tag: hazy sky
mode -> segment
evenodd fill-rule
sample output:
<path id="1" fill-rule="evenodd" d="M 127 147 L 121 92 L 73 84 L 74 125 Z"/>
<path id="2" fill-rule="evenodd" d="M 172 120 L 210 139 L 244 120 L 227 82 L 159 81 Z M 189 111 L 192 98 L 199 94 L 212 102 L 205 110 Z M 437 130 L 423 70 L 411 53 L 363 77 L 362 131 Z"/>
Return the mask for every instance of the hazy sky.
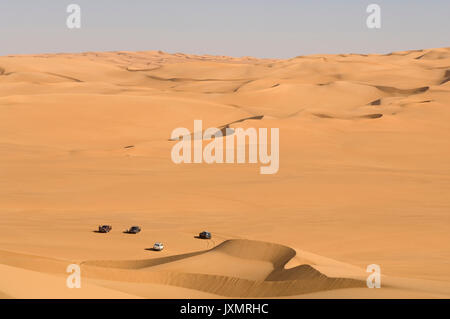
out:
<path id="1" fill-rule="evenodd" d="M 450 0 L 389 0 L 383 1 L 339 0 L 163 0 L 0 0 L 0 55 L 25 53 L 136 50 L 159 50 L 185 53 L 287 58 L 300 55 L 316 53 L 384 53 L 400 50 L 450 46 Z M 366 8 L 371 2 L 381 6 L 381 29 L 368 29 L 366 25 Z M 81 6 L 81 29 L 70 29 L 66 27 L 67 6 L 73 3 Z"/>

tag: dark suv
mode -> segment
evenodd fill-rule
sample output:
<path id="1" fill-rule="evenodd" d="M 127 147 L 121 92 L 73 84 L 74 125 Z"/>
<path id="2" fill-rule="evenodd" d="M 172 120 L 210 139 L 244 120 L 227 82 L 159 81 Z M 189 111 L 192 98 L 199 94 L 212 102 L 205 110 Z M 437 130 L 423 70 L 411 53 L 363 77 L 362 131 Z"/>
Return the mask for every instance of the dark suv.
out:
<path id="1" fill-rule="evenodd" d="M 111 231 L 112 230 L 112 226 L 108 225 L 102 225 L 98 227 L 98 232 L 103 233 L 107 233 Z"/>
<path id="2" fill-rule="evenodd" d="M 204 239 L 211 239 L 211 237 L 212 237 L 210 232 L 204 231 L 199 234 L 199 238 Z"/>
<path id="3" fill-rule="evenodd" d="M 138 226 L 131 226 L 133 227 L 129 227 L 131 228 L 126 231 L 126 232 L 130 234 L 136 234 L 140 232 L 141 230 L 142 229 Z"/>

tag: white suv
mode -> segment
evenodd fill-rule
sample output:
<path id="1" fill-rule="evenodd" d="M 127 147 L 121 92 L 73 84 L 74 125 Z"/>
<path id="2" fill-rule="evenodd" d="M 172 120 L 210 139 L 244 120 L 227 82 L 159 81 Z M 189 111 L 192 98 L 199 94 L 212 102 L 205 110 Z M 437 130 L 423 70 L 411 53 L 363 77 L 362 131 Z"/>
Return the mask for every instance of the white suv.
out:
<path id="1" fill-rule="evenodd" d="M 153 249 L 156 251 L 161 251 L 165 248 L 164 247 L 163 243 L 158 242 L 154 244 Z"/>

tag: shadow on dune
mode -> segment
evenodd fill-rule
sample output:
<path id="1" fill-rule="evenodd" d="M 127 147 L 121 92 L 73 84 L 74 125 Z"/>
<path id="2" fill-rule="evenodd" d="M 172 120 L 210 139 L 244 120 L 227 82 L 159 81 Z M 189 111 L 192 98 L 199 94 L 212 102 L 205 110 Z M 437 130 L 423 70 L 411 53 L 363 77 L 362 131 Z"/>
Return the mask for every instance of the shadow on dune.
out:
<path id="1" fill-rule="evenodd" d="M 419 94 L 425 92 L 429 90 L 428 86 L 410 89 L 400 89 L 393 87 L 385 86 L 381 86 L 377 85 L 376 88 L 381 91 L 389 94 L 395 96 L 400 95 L 408 95 Z"/>
<path id="2" fill-rule="evenodd" d="M 177 255 L 158 258 L 141 260 L 112 260 L 110 261 L 102 260 L 86 261 L 81 264 L 87 266 L 91 266 L 108 268 L 127 269 L 139 269 L 146 268 L 187 258 L 199 255 L 204 253 L 207 251 L 200 251 L 198 252 L 189 253 Z M 153 248 L 148 248 L 145 250 L 150 250 Z"/>
<path id="3" fill-rule="evenodd" d="M 157 250 L 152 247 L 150 248 L 145 248 L 146 251 L 149 251 L 160 252 L 160 250 Z"/>
<path id="4" fill-rule="evenodd" d="M 320 113 L 313 113 L 311 114 L 319 118 L 328 119 L 338 119 L 342 120 L 361 119 L 377 119 L 382 117 L 384 115 L 380 113 L 367 114 L 356 116 L 339 116 L 331 115 Z"/>
<path id="5" fill-rule="evenodd" d="M 221 137 L 234 134 L 234 129 L 229 127 L 231 126 L 230 125 L 237 123 L 243 122 L 247 120 L 260 120 L 264 118 L 264 115 L 258 115 L 256 116 L 248 117 L 231 122 L 217 127 L 218 131 L 216 132 L 221 132 Z M 195 140 L 200 140 L 213 138 L 216 133 L 209 135 L 211 136 L 204 137 L 204 131 L 201 132 L 195 132 L 189 135 L 190 139 Z M 170 141 L 176 141 L 180 140 L 184 138 L 184 136 L 179 136 L 179 137 L 167 139 Z"/>
<path id="6" fill-rule="evenodd" d="M 440 83 L 440 85 L 447 83 L 449 80 L 450 82 L 450 70 L 446 70 L 446 71 L 442 80 Z"/>

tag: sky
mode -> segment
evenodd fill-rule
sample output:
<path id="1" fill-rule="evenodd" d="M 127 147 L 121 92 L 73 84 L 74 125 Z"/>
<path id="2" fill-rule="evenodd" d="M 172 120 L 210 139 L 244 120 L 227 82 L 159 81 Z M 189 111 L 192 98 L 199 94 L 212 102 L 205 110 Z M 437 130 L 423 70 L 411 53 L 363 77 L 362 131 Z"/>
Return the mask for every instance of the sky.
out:
<path id="1" fill-rule="evenodd" d="M 123 50 L 131 51 L 160 50 L 171 53 L 206 54 L 236 56 L 252 56 L 264 58 L 286 58 L 310 54 L 362 53 L 387 53 L 396 51 L 450 46 L 450 0 L 373 0 L 369 1 L 349 0 L 159 0 L 0 0 L 0 55 Z M 81 9 L 81 29 L 69 29 L 65 23 L 69 15 L 66 11 L 68 4 L 78 4 Z M 381 29 L 368 29 L 366 19 L 371 14 L 366 12 L 367 5 L 377 3 L 381 9 Z"/>

